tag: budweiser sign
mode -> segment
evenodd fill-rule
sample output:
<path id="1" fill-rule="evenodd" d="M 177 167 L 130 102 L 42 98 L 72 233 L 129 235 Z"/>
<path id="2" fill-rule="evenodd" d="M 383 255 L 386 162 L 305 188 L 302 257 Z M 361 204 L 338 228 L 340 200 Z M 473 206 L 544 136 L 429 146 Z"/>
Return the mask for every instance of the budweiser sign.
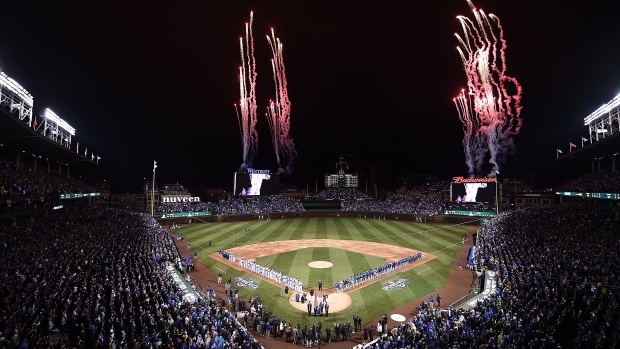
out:
<path id="1" fill-rule="evenodd" d="M 453 177 L 453 183 L 488 183 L 497 182 L 496 178 L 465 178 L 461 176 L 459 177 Z"/>

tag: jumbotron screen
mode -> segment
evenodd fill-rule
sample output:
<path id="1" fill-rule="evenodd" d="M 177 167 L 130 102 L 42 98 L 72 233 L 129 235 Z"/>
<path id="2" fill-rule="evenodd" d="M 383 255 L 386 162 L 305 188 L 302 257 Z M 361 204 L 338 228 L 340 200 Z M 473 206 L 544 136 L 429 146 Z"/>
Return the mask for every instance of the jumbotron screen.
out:
<path id="1" fill-rule="evenodd" d="M 454 202 L 487 202 L 491 203 L 495 202 L 495 198 L 497 191 L 496 187 L 497 183 L 495 178 L 472 178 L 468 179 L 461 177 L 454 177 L 451 186 L 451 200 Z"/>
<path id="2" fill-rule="evenodd" d="M 280 195 L 280 175 L 277 173 L 273 173 L 269 170 L 257 170 L 248 168 L 247 172 L 236 172 L 234 182 L 234 195 L 239 196 L 273 195 Z"/>

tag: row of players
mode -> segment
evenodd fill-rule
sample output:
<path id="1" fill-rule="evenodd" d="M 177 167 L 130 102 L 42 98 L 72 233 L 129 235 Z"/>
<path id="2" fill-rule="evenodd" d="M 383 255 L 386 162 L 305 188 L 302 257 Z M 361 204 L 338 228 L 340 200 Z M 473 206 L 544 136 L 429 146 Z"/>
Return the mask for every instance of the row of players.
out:
<path id="1" fill-rule="evenodd" d="M 259 275 L 274 281 L 279 284 L 285 286 L 287 290 L 290 289 L 301 293 L 303 285 L 301 281 L 296 278 L 285 275 L 268 267 L 258 264 L 252 261 L 240 258 L 239 263 L 241 267 L 250 271 L 255 274 Z"/>
<path id="2" fill-rule="evenodd" d="M 347 290 L 379 278 L 381 278 L 389 274 L 406 267 L 418 261 L 422 258 L 422 253 L 419 253 L 403 258 L 397 261 L 389 262 L 384 265 L 353 276 L 351 278 L 345 279 L 334 284 L 337 292 Z"/>

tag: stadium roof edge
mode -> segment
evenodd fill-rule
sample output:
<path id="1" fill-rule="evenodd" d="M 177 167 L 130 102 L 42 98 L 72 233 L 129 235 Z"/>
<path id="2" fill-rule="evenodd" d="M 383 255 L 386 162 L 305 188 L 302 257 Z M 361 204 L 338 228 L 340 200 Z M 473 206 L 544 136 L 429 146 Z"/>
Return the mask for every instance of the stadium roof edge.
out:
<path id="1" fill-rule="evenodd" d="M 40 134 L 3 107 L 0 107 L 0 144 L 29 153 L 43 156 L 55 161 L 59 161 L 71 165 L 82 165 L 99 167 L 98 163 Z"/>

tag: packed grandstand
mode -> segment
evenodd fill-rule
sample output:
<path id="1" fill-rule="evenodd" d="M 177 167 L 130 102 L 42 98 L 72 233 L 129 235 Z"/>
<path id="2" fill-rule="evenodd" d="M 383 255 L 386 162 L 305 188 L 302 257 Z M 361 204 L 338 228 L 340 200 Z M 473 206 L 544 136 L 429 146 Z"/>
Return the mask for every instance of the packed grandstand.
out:
<path id="1" fill-rule="evenodd" d="M 174 279 L 175 271 L 187 271 L 192 258 L 182 258 L 170 234 L 149 215 L 118 210 L 75 202 L 62 210 L 49 211 L 43 219 L 21 219 L 12 224 L 7 219 L 0 225 L 1 255 L 0 294 L 3 304 L 0 314 L 0 347 L 23 348 L 107 347 L 116 348 L 257 348 L 267 340 L 259 334 L 266 330 L 248 324 L 216 301 L 220 296 L 212 289 L 193 283 L 196 299 L 190 303 L 183 289 Z M 384 335 L 366 345 L 373 348 L 620 348 L 620 272 L 618 264 L 620 247 L 620 222 L 617 202 L 580 199 L 548 207 L 534 207 L 503 212 L 481 226 L 477 233 L 476 248 L 471 265 L 476 271 L 495 270 L 498 276 L 496 291 L 467 310 L 451 305 L 433 309 L 422 304 L 415 316 L 386 330 Z M 8 159 L 0 161 L 0 196 L 4 213 L 9 214 L 22 208 L 5 204 L 30 196 L 94 190 L 89 186 L 67 176 L 35 172 L 25 167 L 18 169 Z M 357 190 L 330 188 L 319 195 L 343 200 L 342 210 L 437 215 L 446 204 L 440 196 L 412 191 L 400 192 L 386 200 L 377 200 Z M 230 198 L 212 203 L 165 204 L 157 208 L 159 212 L 209 210 L 219 215 L 304 211 L 299 201 L 284 195 L 252 198 Z M 616 172 L 598 176 L 588 175 L 565 184 L 566 190 L 617 190 L 620 183 Z M 260 308 L 260 297 L 237 301 L 233 309 Z M 309 336 L 325 340 L 325 334 L 318 331 Z M 187 194 L 183 187 L 174 187 L 167 190 Z M 185 282 L 192 284 L 191 276 L 184 273 Z"/>

